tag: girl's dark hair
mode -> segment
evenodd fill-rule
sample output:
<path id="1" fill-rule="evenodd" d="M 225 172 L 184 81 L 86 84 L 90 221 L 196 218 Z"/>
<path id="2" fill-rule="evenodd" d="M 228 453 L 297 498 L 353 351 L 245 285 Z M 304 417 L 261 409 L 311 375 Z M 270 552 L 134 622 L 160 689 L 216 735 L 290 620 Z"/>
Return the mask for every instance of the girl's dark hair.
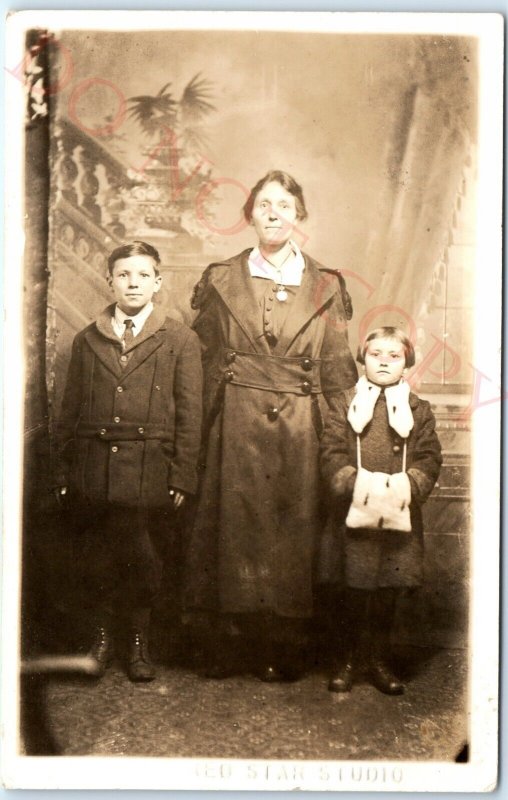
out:
<path id="1" fill-rule="evenodd" d="M 369 342 L 375 339 L 381 338 L 394 339 L 404 346 L 405 358 L 405 367 L 410 368 L 414 366 L 415 362 L 415 353 L 413 345 L 402 329 L 390 326 L 383 326 L 372 331 L 367 335 L 362 345 L 358 346 L 357 361 L 361 364 L 365 364 L 365 356 Z"/>
<path id="2" fill-rule="evenodd" d="M 108 258 L 108 274 L 112 275 L 115 261 L 137 255 L 146 255 L 151 257 L 155 263 L 154 267 L 155 275 L 159 276 L 159 266 L 161 262 L 160 256 L 157 250 L 151 245 L 142 241 L 136 240 L 120 246 L 111 252 Z"/>
<path id="3" fill-rule="evenodd" d="M 308 215 L 305 204 L 302 188 L 291 175 L 283 171 L 277 170 L 272 170 L 259 180 L 251 190 L 248 198 L 243 207 L 244 216 L 247 222 L 251 223 L 252 212 L 256 197 L 263 187 L 267 184 L 273 181 L 277 182 L 287 191 L 295 197 L 296 205 L 297 219 L 301 221 L 305 220 Z"/>

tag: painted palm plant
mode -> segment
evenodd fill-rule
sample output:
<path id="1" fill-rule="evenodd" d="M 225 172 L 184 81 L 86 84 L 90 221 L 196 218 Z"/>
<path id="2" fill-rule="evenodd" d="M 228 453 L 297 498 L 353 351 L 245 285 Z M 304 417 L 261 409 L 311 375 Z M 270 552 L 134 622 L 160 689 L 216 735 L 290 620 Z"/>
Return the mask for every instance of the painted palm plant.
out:
<path id="1" fill-rule="evenodd" d="M 176 139 L 179 149 L 188 153 L 206 149 L 208 145 L 208 138 L 205 128 L 205 118 L 217 108 L 211 103 L 211 83 L 198 73 L 189 82 L 185 87 L 180 97 L 177 101 L 170 90 L 171 83 L 165 84 L 156 95 L 143 95 L 129 98 L 129 116 L 138 123 L 146 137 L 150 139 L 158 139 L 161 144 Z"/>
<path id="2" fill-rule="evenodd" d="M 150 226 L 177 233 L 186 233 L 202 239 L 207 238 L 206 225 L 197 217 L 196 198 L 211 177 L 210 161 L 205 154 L 209 147 L 209 139 L 206 128 L 207 117 L 216 110 L 212 102 L 212 84 L 198 72 L 187 84 L 178 98 L 175 94 L 170 83 L 166 83 L 155 95 L 142 95 L 129 98 L 129 117 L 138 124 L 147 143 L 142 150 L 147 158 L 144 176 L 145 186 L 136 190 L 137 205 L 142 205 L 144 221 Z M 207 210 L 211 215 L 215 199 L 213 191 L 205 193 Z"/>

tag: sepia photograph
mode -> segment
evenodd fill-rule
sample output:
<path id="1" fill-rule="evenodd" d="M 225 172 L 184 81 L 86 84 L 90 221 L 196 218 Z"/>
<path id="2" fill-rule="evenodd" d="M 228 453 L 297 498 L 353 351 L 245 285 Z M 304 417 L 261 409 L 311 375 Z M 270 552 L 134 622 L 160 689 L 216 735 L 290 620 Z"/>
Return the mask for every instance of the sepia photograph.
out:
<path id="1" fill-rule="evenodd" d="M 2 583 L 2 781 L 7 788 L 373 791 L 492 791 L 497 783 L 498 728 L 501 370 L 503 95 L 503 17 L 495 14 L 275 12 L 20 11 L 8 17 L 5 73 L 7 109 L 4 458 L 4 567 Z"/>

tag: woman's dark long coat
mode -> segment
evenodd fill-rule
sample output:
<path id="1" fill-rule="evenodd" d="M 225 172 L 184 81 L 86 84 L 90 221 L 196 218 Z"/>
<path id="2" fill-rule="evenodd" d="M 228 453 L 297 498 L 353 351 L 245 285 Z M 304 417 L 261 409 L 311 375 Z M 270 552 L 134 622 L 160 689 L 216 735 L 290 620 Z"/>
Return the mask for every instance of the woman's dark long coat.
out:
<path id="1" fill-rule="evenodd" d="M 187 606 L 233 613 L 266 611 L 292 617 L 305 617 L 312 613 L 312 573 L 319 522 L 318 496 L 319 492 L 318 457 L 319 441 L 330 398 L 355 383 L 358 374 L 347 343 L 346 317 L 350 315 L 350 302 L 342 277 L 306 256 L 303 279 L 275 346 L 271 349 L 263 333 L 262 314 L 248 269 L 249 249 L 227 261 L 209 266 L 195 290 L 193 305 L 200 310 L 194 325 L 202 344 L 205 383 L 204 418 L 204 468 L 195 525 L 190 536 L 187 584 Z"/>
<path id="2" fill-rule="evenodd" d="M 377 531 L 345 528 L 344 522 L 352 496 L 336 498 L 335 515 L 330 516 L 323 539 L 323 550 L 320 560 L 320 572 L 322 581 L 366 589 L 385 587 L 411 587 L 420 585 L 423 577 L 423 527 L 421 506 L 427 499 L 437 480 L 442 462 L 440 444 L 435 427 L 435 419 L 428 402 L 410 392 L 409 403 L 413 415 L 414 425 L 407 440 L 407 470 L 411 485 L 411 532 Z M 330 485 L 334 476 L 343 474 L 346 478 L 357 465 L 357 437 L 347 419 L 348 410 L 355 393 L 351 388 L 334 401 L 334 410 L 329 416 L 321 442 L 321 470 L 326 483 Z M 382 391 L 375 407 L 373 417 L 360 436 L 362 466 L 370 471 L 391 474 L 401 471 L 404 441 L 389 425 L 385 397 Z"/>

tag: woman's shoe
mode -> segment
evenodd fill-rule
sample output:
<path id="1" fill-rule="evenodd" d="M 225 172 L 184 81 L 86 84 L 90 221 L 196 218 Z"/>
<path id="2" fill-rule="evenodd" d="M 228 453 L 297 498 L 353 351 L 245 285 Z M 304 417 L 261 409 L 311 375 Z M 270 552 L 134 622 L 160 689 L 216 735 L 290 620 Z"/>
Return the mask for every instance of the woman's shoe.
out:
<path id="1" fill-rule="evenodd" d="M 372 684 L 381 692 L 388 695 L 400 695 L 404 693 L 405 689 L 404 685 L 390 670 L 383 662 L 379 661 L 371 663 L 369 672 Z"/>
<path id="2" fill-rule="evenodd" d="M 279 667 L 274 664 L 267 664 L 259 668 L 258 675 L 260 680 L 266 683 L 272 683 L 283 682 L 287 680 L 287 679 L 284 673 Z"/>
<path id="3" fill-rule="evenodd" d="M 205 678 L 219 680 L 228 678 L 233 676 L 236 672 L 233 664 L 220 659 L 216 659 L 205 668 L 204 675 Z"/>
<path id="4" fill-rule="evenodd" d="M 239 665 L 237 655 L 234 651 L 230 641 L 226 636 L 208 640 L 205 655 L 206 659 L 204 673 L 204 678 L 219 680 L 229 678 L 239 673 Z"/>
<path id="5" fill-rule="evenodd" d="M 349 661 L 348 661 L 337 669 L 330 678 L 328 685 L 328 690 L 332 692 L 341 693 L 346 693 L 351 691 L 353 683 L 353 664 Z"/>

